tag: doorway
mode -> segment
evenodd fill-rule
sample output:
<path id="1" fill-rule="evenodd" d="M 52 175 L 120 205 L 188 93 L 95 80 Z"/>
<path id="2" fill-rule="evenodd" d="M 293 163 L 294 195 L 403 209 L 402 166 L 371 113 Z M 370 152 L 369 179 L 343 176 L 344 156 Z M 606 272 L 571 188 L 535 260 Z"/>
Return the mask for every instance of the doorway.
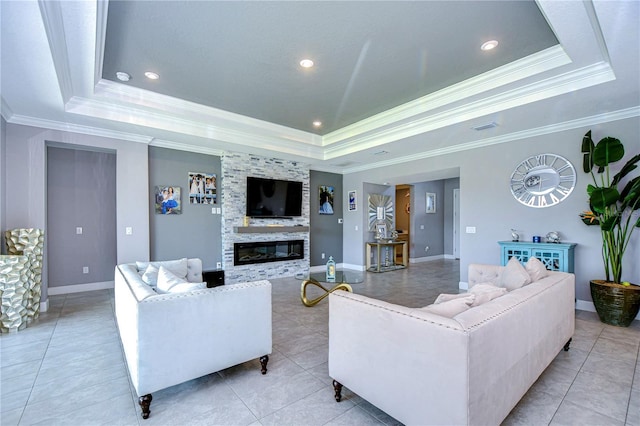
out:
<path id="1" fill-rule="evenodd" d="M 411 211 L 411 186 L 406 184 L 396 185 L 396 230 L 398 233 L 397 241 L 406 241 L 407 246 L 410 247 Z M 402 262 L 402 253 L 400 249 L 399 251 L 396 251 L 396 263 Z"/>

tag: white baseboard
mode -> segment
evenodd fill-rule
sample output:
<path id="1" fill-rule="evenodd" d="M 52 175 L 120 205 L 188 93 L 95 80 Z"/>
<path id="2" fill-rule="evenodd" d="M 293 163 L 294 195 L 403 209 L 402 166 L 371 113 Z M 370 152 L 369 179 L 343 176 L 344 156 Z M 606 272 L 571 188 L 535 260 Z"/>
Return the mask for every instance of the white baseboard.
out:
<path id="1" fill-rule="evenodd" d="M 51 287 L 48 288 L 48 295 L 55 295 L 68 294 L 80 292 L 100 290 L 106 289 L 110 289 L 114 287 L 114 281 L 108 281 L 104 282 L 98 282 L 72 285 Z"/>
<path id="2" fill-rule="evenodd" d="M 435 256 L 431 256 L 416 258 L 411 258 L 409 259 L 409 263 L 418 263 L 427 262 L 435 260 L 444 259 L 446 255 L 433 255 Z"/>
<path id="3" fill-rule="evenodd" d="M 337 269 L 341 269 L 342 270 L 346 269 L 350 270 L 363 271 L 366 269 L 363 265 L 358 265 L 342 263 L 337 263 L 339 264 L 336 264 Z M 313 273 L 324 272 L 326 269 L 326 265 L 318 265 L 314 266 L 310 266 L 310 272 Z"/>

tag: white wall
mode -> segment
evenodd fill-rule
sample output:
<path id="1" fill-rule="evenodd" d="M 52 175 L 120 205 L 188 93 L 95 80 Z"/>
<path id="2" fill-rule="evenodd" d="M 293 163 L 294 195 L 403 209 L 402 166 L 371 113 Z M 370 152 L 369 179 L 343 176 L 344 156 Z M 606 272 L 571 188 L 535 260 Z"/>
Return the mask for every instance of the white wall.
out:
<path id="1" fill-rule="evenodd" d="M 424 159 L 374 170 L 344 175 L 344 189 L 363 189 L 363 182 L 383 180 L 398 180 L 410 170 L 424 170 L 425 173 L 459 167 L 461 196 L 460 280 L 466 283 L 468 264 L 473 263 L 500 264 L 500 251 L 497 242 L 510 239 L 510 228 L 516 228 L 523 231 L 523 238 L 528 240 L 534 235 L 543 235 L 552 230 L 560 231 L 563 241 L 578 243 L 575 253 L 576 294 L 578 299 L 590 302 L 589 279 L 603 278 L 604 272 L 601 257 L 601 245 L 600 234 L 596 228 L 586 226 L 579 220 L 578 213 L 588 209 L 586 187 L 590 180 L 582 170 L 581 139 L 590 128 L 596 143 L 601 137 L 610 136 L 619 138 L 627 148 L 625 161 L 640 150 L 638 135 L 640 119 L 633 118 L 504 143 L 468 151 Z M 529 156 L 540 153 L 555 153 L 568 159 L 575 166 L 578 176 L 577 187 L 567 199 L 558 205 L 542 209 L 529 208 L 516 201 L 510 193 L 509 180 L 515 166 Z M 353 231 L 355 226 L 363 226 L 360 216 L 345 211 L 344 262 L 361 266 L 364 261 L 362 236 Z M 640 231 L 637 231 L 630 245 L 623 271 L 623 280 L 640 283 Z M 465 234 L 465 226 L 475 226 L 476 234 Z"/>
<path id="2" fill-rule="evenodd" d="M 6 126 L 7 124 L 4 118 L 0 116 L 0 253 L 5 253 L 4 231 L 6 230 L 6 203 L 5 199 L 6 189 L 6 179 L 5 175 L 6 163 Z"/>
<path id="3" fill-rule="evenodd" d="M 7 228 L 32 227 L 45 229 L 45 245 L 46 242 L 46 142 L 69 144 L 78 147 L 85 146 L 97 149 L 116 150 L 116 190 L 117 262 L 121 263 L 149 259 L 148 168 L 147 145 L 128 141 L 18 125 L 8 124 L 6 130 L 6 193 L 4 199 L 6 206 L 6 219 L 5 224 Z M 42 302 L 46 301 L 48 295 L 47 284 L 47 258 L 45 249 Z M 125 235 L 125 227 L 132 227 L 133 235 Z"/>

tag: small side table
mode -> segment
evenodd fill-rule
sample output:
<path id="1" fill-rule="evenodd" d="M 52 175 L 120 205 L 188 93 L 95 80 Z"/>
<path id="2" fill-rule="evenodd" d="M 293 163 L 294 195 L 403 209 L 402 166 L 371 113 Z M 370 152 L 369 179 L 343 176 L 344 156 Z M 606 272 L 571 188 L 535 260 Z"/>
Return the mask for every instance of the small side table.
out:
<path id="1" fill-rule="evenodd" d="M 390 241 L 386 242 L 380 241 L 382 242 L 366 242 L 366 270 L 373 272 L 383 272 L 405 268 L 407 266 L 408 250 L 407 241 Z M 387 249 L 392 248 L 392 254 L 388 264 L 382 265 L 381 258 L 381 253 L 382 249 L 388 250 Z M 400 245 L 402 249 L 402 263 L 400 264 L 396 263 L 395 249 Z M 376 259 L 376 264 L 372 266 L 371 261 L 372 248 L 377 248 Z"/>
<path id="2" fill-rule="evenodd" d="M 224 285 L 224 270 L 220 270 L 216 269 L 217 270 L 207 270 L 202 272 L 204 282 L 207 282 L 207 288 L 211 288 L 219 286 Z"/>

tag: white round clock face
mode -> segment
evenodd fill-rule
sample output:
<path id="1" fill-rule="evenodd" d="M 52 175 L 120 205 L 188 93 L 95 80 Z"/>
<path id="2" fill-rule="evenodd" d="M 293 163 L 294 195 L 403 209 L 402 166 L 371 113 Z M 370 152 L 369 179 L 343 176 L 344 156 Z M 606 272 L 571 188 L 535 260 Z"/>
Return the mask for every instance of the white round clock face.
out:
<path id="1" fill-rule="evenodd" d="M 510 186 L 513 196 L 521 203 L 529 207 L 540 208 L 552 206 L 559 203 L 568 197 L 574 189 L 576 181 L 576 173 L 572 164 L 561 156 L 553 154 L 540 154 L 526 159 L 517 166 L 511 176 Z"/>

